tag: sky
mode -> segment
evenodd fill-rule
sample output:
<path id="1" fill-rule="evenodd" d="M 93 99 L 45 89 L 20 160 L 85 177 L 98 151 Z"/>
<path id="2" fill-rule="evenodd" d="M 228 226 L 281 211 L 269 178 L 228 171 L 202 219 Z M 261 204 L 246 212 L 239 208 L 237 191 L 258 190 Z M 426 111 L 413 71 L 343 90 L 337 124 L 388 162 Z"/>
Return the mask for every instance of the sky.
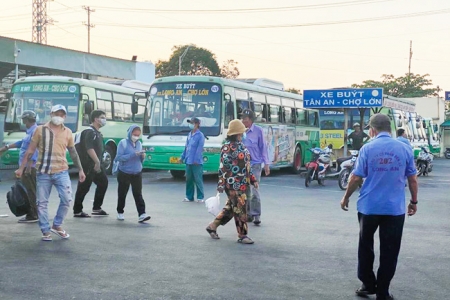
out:
<path id="1" fill-rule="evenodd" d="M 47 44 L 87 52 L 87 27 L 82 24 L 87 21 L 87 13 L 81 6 L 88 6 L 96 11 L 91 13 L 91 21 L 95 26 L 91 31 L 91 53 L 127 59 L 137 54 L 138 61 L 148 61 L 169 60 L 173 46 L 191 44 L 208 49 L 215 54 L 219 65 L 229 59 L 237 60 L 241 78 L 268 78 L 284 82 L 285 88 L 308 89 L 323 89 L 349 86 L 369 79 L 380 80 L 382 74 L 392 74 L 397 77 L 408 72 L 410 41 L 412 46 L 411 72 L 417 74 L 429 74 L 434 86 L 438 85 L 445 91 L 450 90 L 450 0 L 440 0 L 252 0 L 241 1 L 181 0 L 149 1 L 143 0 L 55 0 L 47 3 L 47 15 L 56 22 L 47 26 Z M 0 22 L 0 36 L 32 41 L 32 0 L 1 1 Z"/>

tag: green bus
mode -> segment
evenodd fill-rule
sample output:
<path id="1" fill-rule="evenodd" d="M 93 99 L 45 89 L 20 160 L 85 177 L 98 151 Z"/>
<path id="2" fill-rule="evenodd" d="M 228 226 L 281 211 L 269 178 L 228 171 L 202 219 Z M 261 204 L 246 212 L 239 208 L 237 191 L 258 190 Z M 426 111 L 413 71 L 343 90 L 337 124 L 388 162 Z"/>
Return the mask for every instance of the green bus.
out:
<path id="1" fill-rule="evenodd" d="M 58 76 L 36 76 L 19 79 L 15 82 L 8 97 L 9 99 L 5 117 L 3 144 L 12 144 L 24 137 L 26 129 L 20 118 L 23 111 L 30 110 L 36 112 L 38 126 L 47 123 L 50 119 L 50 110 L 53 105 L 60 104 L 64 105 L 67 110 L 65 125 L 76 134 L 89 126 L 89 116 L 93 109 L 98 109 L 105 111 L 107 120 L 107 125 L 101 129 L 104 138 L 105 152 L 102 163 L 110 174 L 112 167 L 112 162 L 115 157 L 118 142 L 126 136 L 126 132 L 131 123 L 142 124 L 146 115 L 147 117 L 146 106 L 149 84 L 133 81 L 125 81 L 119 85 L 84 79 Z M 2 155 L 2 162 L 7 165 L 18 165 L 19 149 L 11 149 Z M 68 155 L 67 157 L 70 165 L 72 163 Z"/>
<path id="2" fill-rule="evenodd" d="M 185 166 L 177 161 L 184 149 L 189 129 L 187 120 L 195 116 L 201 120 L 201 130 L 207 138 L 205 142 L 203 157 L 205 172 L 218 172 L 220 151 L 227 134 L 228 123 L 232 120 L 240 117 L 239 113 L 246 108 L 252 109 L 257 117 L 255 123 L 263 128 L 272 170 L 290 166 L 296 173 L 300 172 L 300 168 L 310 159 L 311 155 L 308 149 L 319 146 L 319 119 L 317 110 L 304 109 L 302 96 L 296 94 L 285 92 L 282 83 L 266 79 L 236 80 L 207 76 L 175 76 L 156 79 L 151 86 L 148 100 L 149 122 L 144 124 L 144 131 L 143 144 L 146 155 L 144 162 L 144 168 L 164 170 L 169 170 L 174 177 L 183 177 Z"/>

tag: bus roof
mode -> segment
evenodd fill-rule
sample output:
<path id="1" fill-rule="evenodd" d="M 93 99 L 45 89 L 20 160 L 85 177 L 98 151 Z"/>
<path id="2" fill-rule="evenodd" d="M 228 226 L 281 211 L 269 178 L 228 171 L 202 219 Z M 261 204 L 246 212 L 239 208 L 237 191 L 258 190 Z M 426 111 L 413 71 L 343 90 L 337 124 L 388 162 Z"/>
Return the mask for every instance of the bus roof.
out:
<path id="1" fill-rule="evenodd" d="M 102 82 L 98 81 L 79 78 L 76 78 L 64 76 L 31 76 L 24 78 L 18 79 L 13 85 L 24 83 L 48 83 L 52 82 L 61 83 L 73 83 L 77 84 L 81 86 L 85 86 L 94 88 L 99 89 L 124 93 L 132 93 L 136 91 L 144 91 L 137 88 L 126 87 L 109 83 Z"/>
<path id="2" fill-rule="evenodd" d="M 212 76 L 172 76 L 168 77 L 163 77 L 155 79 L 153 83 L 174 82 L 190 82 L 194 81 L 199 82 L 204 82 L 219 83 L 223 85 L 252 91 L 257 92 L 289 98 L 302 101 L 303 99 L 301 95 L 269 88 L 258 85 L 256 84 L 261 81 L 254 80 L 254 84 L 232 79 L 225 78 Z"/>

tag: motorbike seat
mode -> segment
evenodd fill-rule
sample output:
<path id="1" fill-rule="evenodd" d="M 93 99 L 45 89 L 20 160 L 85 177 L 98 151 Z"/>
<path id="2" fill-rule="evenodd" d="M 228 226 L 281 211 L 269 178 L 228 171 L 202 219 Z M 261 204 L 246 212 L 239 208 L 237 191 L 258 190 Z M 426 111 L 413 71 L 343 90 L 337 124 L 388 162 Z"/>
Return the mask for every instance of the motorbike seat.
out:
<path id="1" fill-rule="evenodd" d="M 339 172 L 341 170 L 341 166 L 342 162 L 349 160 L 354 156 L 349 156 L 347 157 L 343 157 L 339 158 L 336 160 L 337 166 L 337 171 Z"/>

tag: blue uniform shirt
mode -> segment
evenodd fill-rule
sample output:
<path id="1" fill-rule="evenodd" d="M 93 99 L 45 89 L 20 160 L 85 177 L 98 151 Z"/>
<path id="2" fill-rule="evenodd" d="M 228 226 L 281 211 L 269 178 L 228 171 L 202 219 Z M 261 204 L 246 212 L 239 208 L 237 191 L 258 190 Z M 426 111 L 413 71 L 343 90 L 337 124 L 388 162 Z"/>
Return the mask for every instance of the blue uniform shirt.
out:
<path id="1" fill-rule="evenodd" d="M 20 148 L 19 161 L 19 166 L 21 165 L 26 152 L 27 152 L 29 146 L 31 142 L 32 137 L 37 127 L 37 124 L 35 124 L 26 130 L 26 135 L 22 140 L 18 141 L 15 143 L 18 148 Z M 35 167 L 38 156 L 38 151 L 37 148 L 31 159 L 32 163 L 32 167 Z"/>
<path id="2" fill-rule="evenodd" d="M 411 149 L 411 146 L 410 141 L 402 136 L 400 136 L 396 139 L 399 141 L 404 143 L 410 147 Z"/>
<path id="3" fill-rule="evenodd" d="M 200 130 L 198 130 L 192 134 L 192 130 L 189 134 L 187 139 L 185 148 L 181 156 L 181 160 L 186 164 L 203 164 L 203 149 L 205 141 L 205 138 L 203 134 Z"/>
<path id="4" fill-rule="evenodd" d="M 365 178 L 357 203 L 357 208 L 358 212 L 368 215 L 391 215 L 395 216 L 405 214 L 406 210 L 405 203 L 405 177 L 411 176 L 416 174 L 414 159 L 411 148 L 400 142 L 392 138 L 388 132 L 381 132 L 369 143 L 363 146 L 360 151 L 353 174 Z"/>

